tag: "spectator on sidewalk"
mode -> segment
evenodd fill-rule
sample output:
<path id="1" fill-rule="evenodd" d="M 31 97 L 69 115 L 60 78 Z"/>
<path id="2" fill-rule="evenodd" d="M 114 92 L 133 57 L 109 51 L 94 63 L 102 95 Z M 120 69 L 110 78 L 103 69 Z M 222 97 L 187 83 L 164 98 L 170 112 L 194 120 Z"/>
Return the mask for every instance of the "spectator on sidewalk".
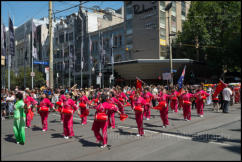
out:
<path id="1" fill-rule="evenodd" d="M 222 92 L 223 98 L 223 113 L 228 113 L 229 109 L 230 102 L 232 94 L 232 92 L 230 88 L 229 87 L 225 87 Z"/>

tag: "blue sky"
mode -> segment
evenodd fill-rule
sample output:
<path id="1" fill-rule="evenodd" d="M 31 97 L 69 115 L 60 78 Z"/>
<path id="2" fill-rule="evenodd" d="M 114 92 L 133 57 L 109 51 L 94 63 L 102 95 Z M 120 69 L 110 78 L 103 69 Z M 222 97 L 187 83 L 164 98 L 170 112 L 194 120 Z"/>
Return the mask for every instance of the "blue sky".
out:
<path id="1" fill-rule="evenodd" d="M 2 23 L 6 26 L 8 26 L 8 15 L 10 15 L 10 17 L 14 19 L 14 26 L 18 26 L 22 24 L 28 20 L 32 18 L 36 18 L 36 19 L 44 17 L 48 17 L 48 1 L 1 1 L 1 23 Z M 119 9 L 122 5 L 123 7 L 123 1 L 88 1 L 88 2 L 83 5 L 83 6 L 88 7 L 98 6 L 102 9 L 104 9 L 108 7 L 115 9 Z M 79 2 L 77 1 L 53 1 L 52 6 L 54 11 L 58 10 L 62 10 L 73 6 L 79 4 Z M 78 7 L 71 9 L 64 12 L 62 12 L 56 15 L 58 17 L 63 16 L 63 17 L 78 11 Z"/>

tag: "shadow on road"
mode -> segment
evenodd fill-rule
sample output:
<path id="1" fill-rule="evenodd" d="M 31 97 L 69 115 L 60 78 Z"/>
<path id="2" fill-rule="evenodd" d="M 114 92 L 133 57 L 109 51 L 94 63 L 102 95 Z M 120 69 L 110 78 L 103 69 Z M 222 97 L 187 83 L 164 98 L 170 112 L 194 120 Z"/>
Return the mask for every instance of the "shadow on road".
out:
<path id="1" fill-rule="evenodd" d="M 241 129 L 229 129 L 232 131 L 239 131 L 240 133 Z"/>
<path id="2" fill-rule="evenodd" d="M 120 128 L 117 129 L 119 130 L 113 131 L 119 133 L 121 135 L 136 135 L 137 133 L 128 132 L 123 130 Z"/>
<path id="3" fill-rule="evenodd" d="M 241 154 L 241 146 L 223 146 L 223 148 L 235 153 L 240 154 Z"/>
<path id="4" fill-rule="evenodd" d="M 32 128 L 32 131 L 41 131 L 43 129 L 41 127 L 37 127 L 35 124 Z"/>
<path id="5" fill-rule="evenodd" d="M 55 134 L 51 134 L 52 138 L 63 138 L 64 136 L 62 134 L 58 133 L 53 133 Z"/>
<path id="6" fill-rule="evenodd" d="M 180 120 L 184 121 L 184 119 L 180 119 L 168 117 L 168 119 L 172 120 L 176 120 L 179 121 Z"/>
<path id="7" fill-rule="evenodd" d="M 15 135 L 11 134 L 8 134 L 10 135 L 6 135 L 5 139 L 4 137 L 5 141 L 16 143 L 16 139 L 12 137 Z"/>
<path id="8" fill-rule="evenodd" d="M 83 139 L 79 139 L 79 142 L 82 143 L 82 146 L 91 147 L 96 147 L 101 146 L 97 143 L 93 143 L 95 142 L 88 141 L 82 138 Z"/>
<path id="9" fill-rule="evenodd" d="M 150 127 L 161 127 L 161 125 L 155 125 L 147 123 L 144 123 L 145 126 Z"/>

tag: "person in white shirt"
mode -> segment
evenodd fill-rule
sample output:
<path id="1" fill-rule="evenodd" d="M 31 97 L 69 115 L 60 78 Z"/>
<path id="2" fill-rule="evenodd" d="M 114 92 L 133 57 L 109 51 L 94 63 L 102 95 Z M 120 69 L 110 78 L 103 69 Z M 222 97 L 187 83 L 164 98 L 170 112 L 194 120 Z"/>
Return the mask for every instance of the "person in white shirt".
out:
<path id="1" fill-rule="evenodd" d="M 223 113 L 228 113 L 229 106 L 231 97 L 232 96 L 232 92 L 230 88 L 229 87 L 225 87 L 222 92 L 223 100 Z"/>

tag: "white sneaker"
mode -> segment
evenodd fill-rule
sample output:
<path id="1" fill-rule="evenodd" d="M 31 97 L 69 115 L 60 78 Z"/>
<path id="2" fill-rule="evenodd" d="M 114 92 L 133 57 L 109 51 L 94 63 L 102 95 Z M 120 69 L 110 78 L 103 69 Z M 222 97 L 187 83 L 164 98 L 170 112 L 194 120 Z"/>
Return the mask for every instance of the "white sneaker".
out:
<path id="1" fill-rule="evenodd" d="M 135 135 L 139 137 L 141 135 L 139 134 Z"/>
<path id="2" fill-rule="evenodd" d="M 29 127 L 24 127 L 27 128 Z"/>
<path id="3" fill-rule="evenodd" d="M 150 118 L 145 119 L 148 120 L 150 120 Z"/>
<path id="4" fill-rule="evenodd" d="M 184 119 L 186 121 L 189 119 Z"/>
<path id="5" fill-rule="evenodd" d="M 69 137 L 68 136 L 64 136 L 65 139 L 69 139 Z"/>
<path id="6" fill-rule="evenodd" d="M 19 144 L 19 142 L 16 143 Z"/>
<path id="7" fill-rule="evenodd" d="M 203 115 L 200 115 L 200 117 L 203 117 Z"/>
<path id="8" fill-rule="evenodd" d="M 100 147 L 103 148 L 107 147 L 107 144 L 103 145 Z"/>
<path id="9" fill-rule="evenodd" d="M 162 127 L 163 128 L 165 128 L 164 124 Z"/>
<path id="10" fill-rule="evenodd" d="M 47 131 L 43 129 L 42 131 L 44 132 Z"/>
<path id="11" fill-rule="evenodd" d="M 172 110 L 173 113 L 176 111 Z"/>

